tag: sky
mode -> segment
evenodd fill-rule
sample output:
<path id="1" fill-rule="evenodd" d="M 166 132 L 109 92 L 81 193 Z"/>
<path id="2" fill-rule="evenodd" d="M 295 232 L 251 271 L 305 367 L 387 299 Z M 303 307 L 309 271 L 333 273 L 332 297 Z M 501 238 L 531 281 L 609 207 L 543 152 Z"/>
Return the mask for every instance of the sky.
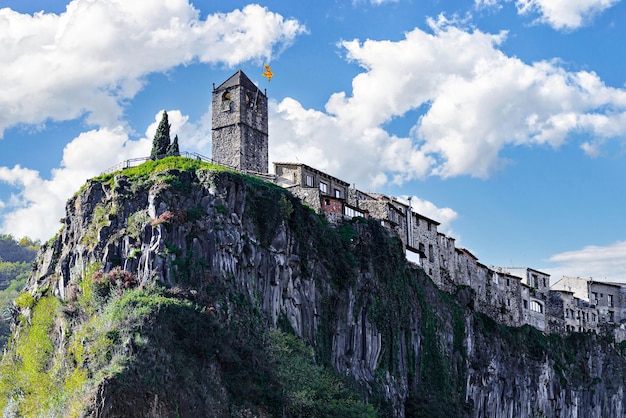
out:
<path id="1" fill-rule="evenodd" d="M 147 156 L 163 109 L 167 110 L 173 136 L 178 135 L 181 149 L 211 157 L 211 90 L 241 68 L 266 93 L 270 101 L 269 122 L 270 161 L 303 162 L 349 182 L 361 190 L 413 198 L 414 210 L 441 223 L 439 231 L 455 238 L 457 246 L 469 249 L 485 266 L 526 266 L 551 274 L 553 282 L 566 275 L 626 283 L 626 224 L 623 218 L 626 201 L 626 25 L 626 0 L 385 0 L 217 1 L 32 0 L 0 0 L 0 232 L 46 241 L 60 229 L 66 201 L 90 178 L 125 159 Z M 275 74 L 270 82 L 262 76 L 266 62 Z"/>

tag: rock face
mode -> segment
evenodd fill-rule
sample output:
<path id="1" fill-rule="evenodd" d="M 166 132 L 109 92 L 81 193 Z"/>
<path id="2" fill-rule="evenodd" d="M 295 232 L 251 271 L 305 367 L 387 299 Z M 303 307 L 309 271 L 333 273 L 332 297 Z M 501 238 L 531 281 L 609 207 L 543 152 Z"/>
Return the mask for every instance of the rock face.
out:
<path id="1" fill-rule="evenodd" d="M 62 231 L 41 250 L 27 290 L 31 295 L 60 298 L 66 317 L 50 333 L 62 333 L 64 337 L 52 338 L 56 352 L 73 352 L 70 335 L 79 335 L 77 324 L 87 322 L 87 309 L 81 307 L 85 280 L 119 271 L 133 274 L 128 283 L 141 289 L 158 287 L 181 303 L 152 310 L 126 339 L 118 337 L 124 370 L 100 376 L 93 360 L 74 360 L 76 369 L 88 370 L 84 391 L 87 402 L 79 416 L 124 416 L 129 407 L 139 416 L 296 416 L 293 400 L 275 388 L 285 387 L 285 377 L 273 372 L 264 335 L 274 328 L 296 335 L 312 347 L 316 364 L 343 376 L 351 390 L 379 416 L 558 417 L 624 417 L 623 395 L 626 382 L 626 362 L 623 349 L 596 335 L 547 336 L 530 327 L 508 328 L 473 310 L 473 291 L 460 286 L 453 294 L 440 292 L 422 270 L 405 262 L 401 243 L 374 221 L 359 219 L 337 226 L 327 225 L 286 191 L 253 178 L 206 168 L 157 171 L 137 177 L 123 173 L 90 181 L 69 201 Z M 265 390 L 248 386 L 242 394 L 236 382 L 253 385 L 266 378 L 275 383 Z M 125 300 L 124 280 L 111 297 Z M 5 411 L 21 407 L 16 397 L 4 404 Z M 21 305 L 20 318 L 25 318 L 37 307 Z M 15 326 L 15 334 L 29 326 L 24 319 Z M 249 369 L 260 370 L 260 378 L 243 373 Z M 19 339 L 9 351 L 19 356 Z M 350 416 L 328 411 L 324 416 Z"/>

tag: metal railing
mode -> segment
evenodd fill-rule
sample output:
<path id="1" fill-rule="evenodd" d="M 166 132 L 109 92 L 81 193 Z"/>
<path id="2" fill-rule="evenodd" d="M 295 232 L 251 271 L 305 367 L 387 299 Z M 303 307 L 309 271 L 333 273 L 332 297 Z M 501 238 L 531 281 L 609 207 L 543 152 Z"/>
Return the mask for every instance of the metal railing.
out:
<path id="1" fill-rule="evenodd" d="M 104 171 L 100 174 L 109 174 L 114 172 L 137 166 L 147 161 L 151 160 L 155 160 L 159 159 L 164 158 L 171 155 L 158 155 L 156 156 L 141 157 L 130 159 L 120 162 Z M 200 154 L 193 152 L 181 152 L 175 155 L 178 156 L 200 160 L 206 162 L 222 165 L 224 166 L 224 164 L 220 164 L 209 158 Z M 227 168 L 236 169 L 231 167 Z"/>
<path id="2" fill-rule="evenodd" d="M 264 173 L 248 170 L 241 170 L 236 168 L 214 160 L 210 158 L 194 152 L 181 152 L 175 155 L 177 156 L 194 159 L 223 166 L 238 172 L 261 178 L 265 180 L 274 182 L 276 177 L 274 174 Z M 122 161 L 102 172 L 101 175 L 105 175 L 137 166 L 149 160 L 157 160 L 171 155 L 158 155 L 156 156 L 152 156 L 129 159 Z"/>

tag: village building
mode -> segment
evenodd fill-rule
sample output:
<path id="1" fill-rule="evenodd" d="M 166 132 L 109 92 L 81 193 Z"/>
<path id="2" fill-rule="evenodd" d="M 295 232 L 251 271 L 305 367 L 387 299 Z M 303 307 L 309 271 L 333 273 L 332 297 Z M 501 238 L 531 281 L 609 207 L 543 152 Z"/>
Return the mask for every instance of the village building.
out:
<path id="1" fill-rule="evenodd" d="M 593 307 L 597 312 L 599 323 L 607 323 L 614 324 L 626 322 L 626 285 L 622 284 L 597 281 L 578 277 L 564 276 L 552 286 L 554 290 L 571 291 L 576 299 L 587 302 L 588 305 Z"/>
<path id="2" fill-rule="evenodd" d="M 306 204 L 315 210 L 324 214 L 329 221 L 335 223 L 345 218 L 360 216 L 365 217 L 369 216 L 368 211 L 351 205 L 347 202 L 349 187 L 349 183 L 304 164 L 300 163 L 274 162 L 275 182 L 289 190 Z"/>
<path id="3" fill-rule="evenodd" d="M 566 334 L 570 332 L 597 332 L 598 326 L 598 312 L 594 305 L 590 304 L 589 301 L 575 297 L 574 292 L 563 290 L 551 290 L 547 304 L 547 309 L 546 313 L 549 320 L 549 333 Z"/>

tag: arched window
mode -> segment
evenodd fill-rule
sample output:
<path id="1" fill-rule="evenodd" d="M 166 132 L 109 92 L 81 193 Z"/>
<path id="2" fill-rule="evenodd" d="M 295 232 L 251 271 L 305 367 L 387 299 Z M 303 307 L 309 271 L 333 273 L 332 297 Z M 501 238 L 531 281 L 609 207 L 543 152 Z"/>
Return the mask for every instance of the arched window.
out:
<path id="1" fill-rule="evenodd" d="M 231 97 L 231 93 L 229 92 L 225 92 L 222 96 L 221 110 L 224 111 L 230 111 L 231 109 L 231 101 L 232 103 Z"/>
<path id="2" fill-rule="evenodd" d="M 250 92 L 246 92 L 245 96 L 246 100 L 246 105 L 252 109 L 256 109 L 259 103 L 258 93 L 258 89 L 256 93 L 257 94 Z"/>
<path id="3" fill-rule="evenodd" d="M 530 303 L 530 310 L 536 312 L 543 313 L 543 305 L 537 301 L 533 300 L 531 300 Z"/>

